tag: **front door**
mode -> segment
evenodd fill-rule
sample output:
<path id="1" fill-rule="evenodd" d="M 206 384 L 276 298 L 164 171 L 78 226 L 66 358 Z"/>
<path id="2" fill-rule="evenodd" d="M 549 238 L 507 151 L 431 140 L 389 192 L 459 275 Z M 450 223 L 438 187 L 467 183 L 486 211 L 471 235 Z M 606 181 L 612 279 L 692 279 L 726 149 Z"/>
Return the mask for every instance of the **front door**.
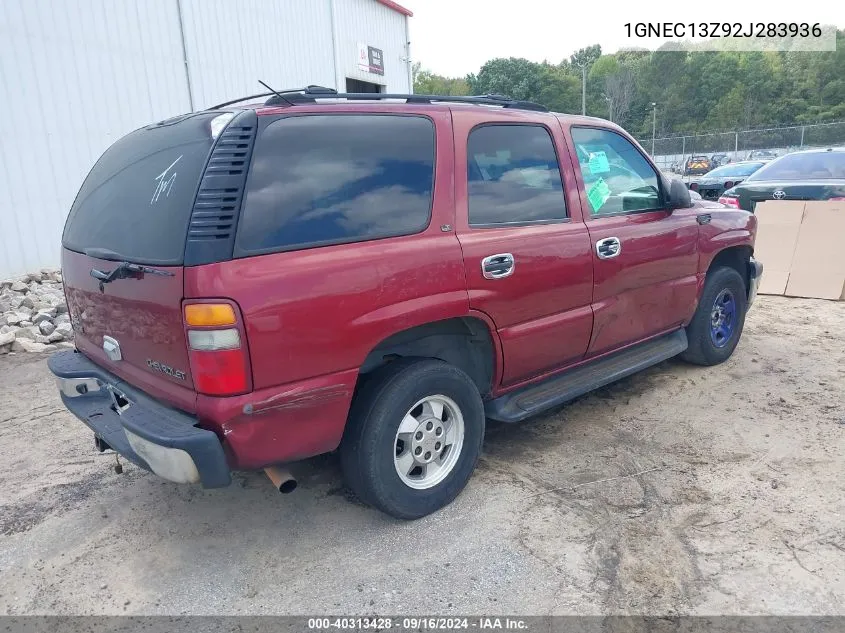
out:
<path id="1" fill-rule="evenodd" d="M 591 297 L 593 283 L 589 233 L 581 220 L 576 181 L 561 129 L 551 115 L 546 123 L 527 122 L 511 113 L 489 112 L 481 120 L 477 112 L 453 110 L 456 157 L 456 228 L 463 252 L 471 308 L 486 313 L 494 322 L 503 347 L 503 383 L 506 387 L 583 358 L 589 342 L 592 323 Z"/>
<path id="2" fill-rule="evenodd" d="M 587 356 L 600 354 L 678 327 L 692 316 L 697 298 L 698 242 L 698 226 L 695 213 L 686 209 L 672 211 L 666 208 L 666 193 L 656 169 L 635 144 L 620 132 L 605 127 L 569 126 L 569 135 L 578 165 L 577 175 L 582 193 L 582 204 L 591 241 L 594 266 L 594 287 L 593 298 L 594 324 Z"/>

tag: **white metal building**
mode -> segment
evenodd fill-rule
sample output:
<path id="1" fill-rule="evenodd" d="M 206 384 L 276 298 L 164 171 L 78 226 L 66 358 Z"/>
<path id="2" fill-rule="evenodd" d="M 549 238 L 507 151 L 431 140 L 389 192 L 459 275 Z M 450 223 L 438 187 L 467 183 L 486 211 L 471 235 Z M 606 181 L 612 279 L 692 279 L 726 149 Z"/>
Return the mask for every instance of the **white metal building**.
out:
<path id="1" fill-rule="evenodd" d="M 1 0 L 0 5 L 0 219 L 0 278 L 58 265 L 61 234 L 67 212 L 87 172 L 103 151 L 120 136 L 147 123 L 266 90 L 256 81 L 261 79 L 275 88 L 295 88 L 315 84 L 347 91 L 412 92 L 408 28 L 411 12 L 390 0 L 73 0 Z"/>

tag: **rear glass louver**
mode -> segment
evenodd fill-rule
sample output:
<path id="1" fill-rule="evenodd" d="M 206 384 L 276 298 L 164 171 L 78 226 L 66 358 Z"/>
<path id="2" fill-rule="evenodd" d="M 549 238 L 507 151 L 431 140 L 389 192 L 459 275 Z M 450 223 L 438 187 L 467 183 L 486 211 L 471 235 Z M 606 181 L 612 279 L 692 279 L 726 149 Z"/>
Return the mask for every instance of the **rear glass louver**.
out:
<path id="1" fill-rule="evenodd" d="M 193 207 L 187 238 L 185 257 L 185 265 L 198 265 L 227 260 L 232 256 L 234 237 L 243 197 L 247 173 L 256 135 L 257 117 L 252 109 L 237 115 L 220 135 L 211 153 L 202 178 Z"/>

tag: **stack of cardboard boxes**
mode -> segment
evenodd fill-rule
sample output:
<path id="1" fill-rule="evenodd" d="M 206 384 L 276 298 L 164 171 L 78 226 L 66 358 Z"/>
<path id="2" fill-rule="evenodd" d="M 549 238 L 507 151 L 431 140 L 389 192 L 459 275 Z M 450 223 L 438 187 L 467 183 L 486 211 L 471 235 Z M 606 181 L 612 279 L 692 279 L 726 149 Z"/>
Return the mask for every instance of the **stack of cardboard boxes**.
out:
<path id="1" fill-rule="evenodd" d="M 845 300 L 845 201 L 766 201 L 756 205 L 755 214 L 758 219 L 758 232 L 755 247 L 755 258 L 763 264 L 764 272 L 759 290 L 760 294 L 766 294 L 839 300 Z"/>

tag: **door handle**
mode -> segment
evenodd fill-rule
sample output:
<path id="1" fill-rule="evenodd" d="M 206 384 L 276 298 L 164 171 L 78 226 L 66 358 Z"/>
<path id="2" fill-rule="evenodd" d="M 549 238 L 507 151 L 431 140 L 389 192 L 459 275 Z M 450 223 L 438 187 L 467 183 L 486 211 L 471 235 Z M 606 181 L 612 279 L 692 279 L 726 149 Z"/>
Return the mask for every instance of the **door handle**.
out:
<path id="1" fill-rule="evenodd" d="M 489 256 L 482 259 L 481 264 L 482 272 L 485 279 L 498 279 L 510 276 L 514 272 L 515 266 L 514 256 L 510 253 L 502 253 Z"/>
<path id="2" fill-rule="evenodd" d="M 596 250 L 597 256 L 601 259 L 608 259 L 616 257 L 621 253 L 621 243 L 618 237 L 609 237 L 596 241 Z"/>

